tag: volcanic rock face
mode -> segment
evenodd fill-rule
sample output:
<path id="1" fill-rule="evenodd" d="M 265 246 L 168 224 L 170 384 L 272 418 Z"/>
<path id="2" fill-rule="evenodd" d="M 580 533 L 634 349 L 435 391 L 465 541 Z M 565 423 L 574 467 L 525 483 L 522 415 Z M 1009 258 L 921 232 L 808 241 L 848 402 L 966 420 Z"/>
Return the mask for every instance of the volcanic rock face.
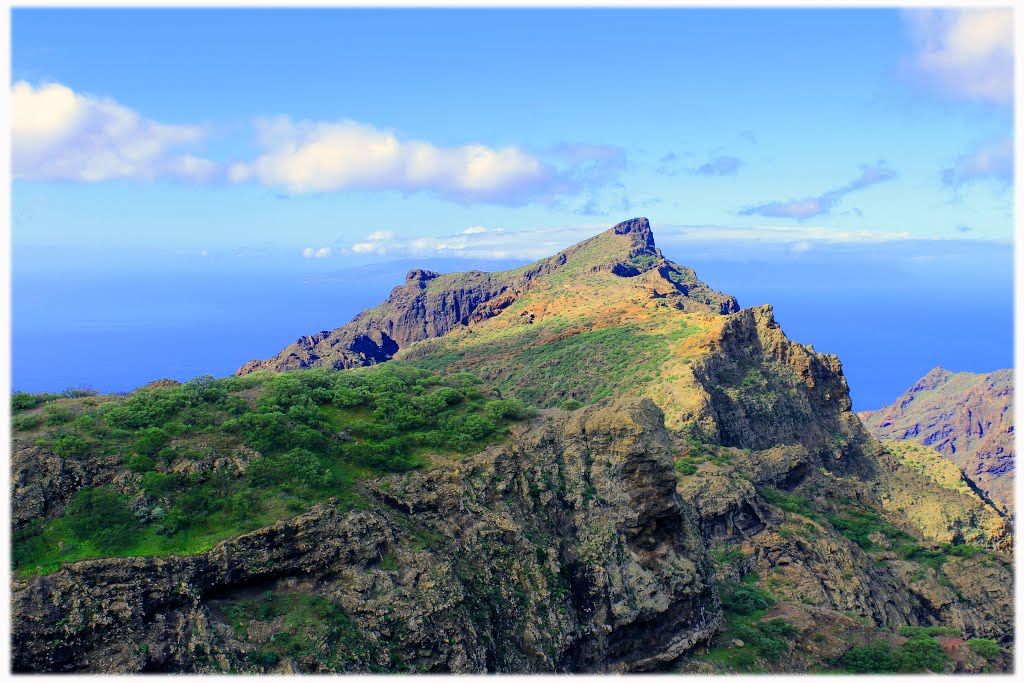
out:
<path id="1" fill-rule="evenodd" d="M 908 440 L 932 448 L 945 456 L 959 467 L 973 483 L 990 497 L 1013 510 L 1014 481 L 1013 371 L 1008 369 L 987 374 L 950 372 L 942 368 L 935 368 L 889 405 L 878 410 L 859 413 L 866 426 L 880 439 Z"/>
<path id="2" fill-rule="evenodd" d="M 368 491 L 373 504 L 367 509 L 342 513 L 325 503 L 298 517 L 223 543 L 200 555 L 163 558 L 114 558 L 78 562 L 53 574 L 16 582 L 13 595 L 15 671 L 209 671 L 254 668 L 246 658 L 265 638 L 256 622 L 240 634 L 223 617 L 234 602 L 251 593 L 302 593 L 328 597 L 344 608 L 365 641 L 350 669 L 366 671 L 398 660 L 426 671 L 637 671 L 659 666 L 714 635 L 721 615 L 710 563 L 691 511 L 676 494 L 670 442 L 661 413 L 649 400 L 631 400 L 607 408 L 555 414 L 517 431 L 510 441 L 464 461 L 383 482 Z"/>
<path id="3" fill-rule="evenodd" d="M 789 341 L 775 321 L 770 305 L 745 309 L 728 317 L 709 354 L 692 365 L 694 375 L 708 396 L 707 409 L 702 416 L 708 439 L 723 445 L 743 448 L 764 449 L 776 445 L 800 443 L 810 448 L 826 451 L 835 450 L 837 434 L 845 438 L 861 439 L 864 435 L 859 423 L 852 415 L 849 390 L 837 356 L 815 353 L 811 348 Z"/>

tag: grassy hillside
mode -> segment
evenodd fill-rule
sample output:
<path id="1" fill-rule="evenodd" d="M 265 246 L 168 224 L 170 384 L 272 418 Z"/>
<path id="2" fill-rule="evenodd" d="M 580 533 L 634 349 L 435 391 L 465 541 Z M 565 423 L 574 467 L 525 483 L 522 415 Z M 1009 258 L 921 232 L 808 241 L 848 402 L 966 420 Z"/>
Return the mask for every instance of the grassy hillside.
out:
<path id="1" fill-rule="evenodd" d="M 80 464 L 90 483 L 74 491 L 58 492 L 48 514 L 25 522 L 14 531 L 13 566 L 19 575 L 50 571 L 63 562 L 102 556 L 159 555 L 206 550 L 217 542 L 305 510 L 316 501 L 334 498 L 340 506 L 359 506 L 358 480 L 380 474 L 429 467 L 433 458 L 458 458 L 501 438 L 507 424 L 528 414 L 521 402 L 488 398 L 476 378 L 463 374 L 444 377 L 397 364 L 342 372 L 315 370 L 214 379 L 206 376 L 181 385 L 152 386 L 123 397 L 13 394 L 14 448 L 27 448 Z"/>

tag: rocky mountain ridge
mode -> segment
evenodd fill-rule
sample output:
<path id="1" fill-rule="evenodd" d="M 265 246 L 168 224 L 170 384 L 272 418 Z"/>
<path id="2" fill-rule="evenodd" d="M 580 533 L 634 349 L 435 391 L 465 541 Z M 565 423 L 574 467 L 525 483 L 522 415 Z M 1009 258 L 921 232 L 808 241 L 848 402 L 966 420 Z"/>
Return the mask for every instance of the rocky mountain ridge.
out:
<path id="1" fill-rule="evenodd" d="M 464 328 L 496 316 L 527 292 L 536 280 L 582 267 L 589 272 L 610 272 L 619 277 L 630 278 L 652 270 L 660 272 L 677 305 L 688 309 L 727 313 L 739 310 L 735 299 L 711 290 L 694 276 L 667 262 L 654 243 L 653 234 L 646 217 L 619 223 L 610 230 L 527 267 L 498 273 L 474 271 L 444 275 L 415 268 L 407 274 L 405 284 L 395 288 L 383 304 L 358 315 L 349 323 L 339 328 L 302 337 L 271 359 L 250 361 L 237 370 L 241 374 L 267 369 L 282 371 L 313 367 L 349 368 L 378 363 L 392 358 L 399 350 L 423 339 L 442 337 L 457 328 Z"/>
<path id="2" fill-rule="evenodd" d="M 1013 371 L 1008 369 L 987 373 L 954 373 L 937 366 L 903 393 L 891 405 L 876 410 L 857 413 L 864 423 L 878 438 L 913 442 L 934 449 L 955 464 L 987 495 L 1009 509 L 1013 509 L 1014 474 Z"/>

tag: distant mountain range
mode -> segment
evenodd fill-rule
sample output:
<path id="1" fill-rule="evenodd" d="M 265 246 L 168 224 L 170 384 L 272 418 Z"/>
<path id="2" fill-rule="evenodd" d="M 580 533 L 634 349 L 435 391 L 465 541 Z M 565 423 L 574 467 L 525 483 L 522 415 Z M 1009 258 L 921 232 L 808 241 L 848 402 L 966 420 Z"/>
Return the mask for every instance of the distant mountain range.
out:
<path id="1" fill-rule="evenodd" d="M 897 398 L 892 404 L 877 410 L 858 413 L 868 428 L 880 439 L 909 440 L 934 449 L 956 464 L 968 478 L 990 497 L 1013 510 L 1014 474 L 1013 370 L 1004 368 L 987 374 L 964 372 L 954 373 L 937 366 Z"/>

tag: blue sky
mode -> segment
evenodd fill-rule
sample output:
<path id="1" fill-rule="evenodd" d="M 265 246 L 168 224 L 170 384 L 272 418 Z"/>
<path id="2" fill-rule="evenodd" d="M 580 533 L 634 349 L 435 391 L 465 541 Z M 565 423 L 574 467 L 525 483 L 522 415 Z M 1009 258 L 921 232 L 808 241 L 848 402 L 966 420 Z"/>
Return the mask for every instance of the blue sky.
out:
<path id="1" fill-rule="evenodd" d="M 262 247 L 300 258 L 307 246 L 339 256 L 372 233 L 392 233 L 399 239 L 452 234 L 473 226 L 510 231 L 602 225 L 636 214 L 648 215 L 655 225 L 782 226 L 952 239 L 1010 239 L 1012 232 L 1012 111 L 1008 30 L 979 13 L 911 13 L 892 10 L 245 10 L 36 10 L 13 11 L 14 243 L 193 251 Z M 974 93 L 980 73 L 995 85 Z M 59 111 L 40 124 L 37 110 Z M 415 166 L 420 151 L 428 157 L 425 169 Z M 471 172 L 475 149 L 483 171 Z"/>
<path id="2" fill-rule="evenodd" d="M 1012 18 L 1008 11 L 845 9 L 508 10 L 173 10 L 17 9 L 12 11 L 12 227 L 15 329 L 58 307 L 20 296 L 19 278 L 79 278 L 106 292 L 106 278 L 119 273 L 198 273 L 245 280 L 273 273 L 292 281 L 392 259 L 464 261 L 467 268 L 498 259 L 520 261 L 541 258 L 631 216 L 649 216 L 659 243 L 675 261 L 804 263 L 808 277 L 840 258 L 856 273 L 899 262 L 898 289 L 930 262 L 965 273 L 985 273 L 994 249 L 1004 255 L 1013 236 L 1013 135 Z M 727 269 L 733 281 L 712 283 L 725 291 L 750 291 L 741 269 Z M 286 329 L 284 343 L 310 330 Z"/>

